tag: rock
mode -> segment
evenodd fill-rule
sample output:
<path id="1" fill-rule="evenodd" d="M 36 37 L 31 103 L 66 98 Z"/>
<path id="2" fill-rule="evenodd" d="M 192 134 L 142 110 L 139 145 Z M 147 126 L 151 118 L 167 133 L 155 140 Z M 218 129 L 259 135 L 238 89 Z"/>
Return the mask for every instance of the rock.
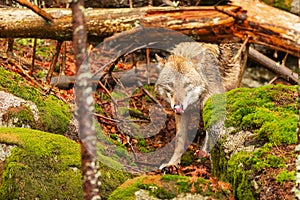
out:
<path id="1" fill-rule="evenodd" d="M 158 200 L 160 199 L 150 196 L 149 191 L 147 191 L 142 189 L 134 193 L 135 195 L 135 199 L 138 200 Z"/>
<path id="2" fill-rule="evenodd" d="M 0 144 L 0 161 L 4 162 L 8 156 L 9 157 L 11 155 L 11 151 L 15 146 L 16 148 L 16 145 L 4 144 Z"/>
<path id="3" fill-rule="evenodd" d="M 300 1 L 298 0 L 293 0 L 291 4 L 291 12 L 299 16 L 300 14 Z"/>
<path id="4" fill-rule="evenodd" d="M 79 123 L 77 119 L 73 116 L 72 119 L 71 119 L 67 130 L 64 134 L 64 136 L 68 137 L 70 139 L 75 141 L 79 141 L 80 140 L 79 135 Z"/>
<path id="5" fill-rule="evenodd" d="M 224 149 L 223 150 L 225 154 L 225 156 L 228 160 L 232 155 L 241 151 L 251 152 L 254 151 L 255 147 L 256 146 L 252 145 L 246 146 L 245 144 L 247 140 L 248 140 L 255 136 L 254 135 L 252 132 L 248 131 L 243 131 L 245 130 L 238 131 L 234 128 L 232 127 L 230 127 L 226 129 L 226 132 L 224 136 L 225 140 L 223 144 L 224 145 Z"/>
<path id="6" fill-rule="evenodd" d="M 30 101 L 26 101 L 9 93 L 3 92 L 5 91 L 0 91 L 0 126 L 5 127 L 15 127 L 34 128 L 33 125 L 38 122 L 39 118 L 39 112 L 37 107 L 34 103 Z M 30 118 L 31 115 L 33 115 L 33 119 L 31 121 Z"/>

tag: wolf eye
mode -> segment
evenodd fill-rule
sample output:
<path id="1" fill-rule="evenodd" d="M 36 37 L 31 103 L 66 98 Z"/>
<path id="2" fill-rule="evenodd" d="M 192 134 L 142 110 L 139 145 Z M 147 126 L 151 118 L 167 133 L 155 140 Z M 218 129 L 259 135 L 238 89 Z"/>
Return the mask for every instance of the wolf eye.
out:
<path id="1" fill-rule="evenodd" d="M 172 87 L 173 89 L 173 85 L 169 84 L 168 85 L 167 84 L 165 88 L 164 86 L 164 90 L 167 92 L 171 93 L 173 91 Z"/>

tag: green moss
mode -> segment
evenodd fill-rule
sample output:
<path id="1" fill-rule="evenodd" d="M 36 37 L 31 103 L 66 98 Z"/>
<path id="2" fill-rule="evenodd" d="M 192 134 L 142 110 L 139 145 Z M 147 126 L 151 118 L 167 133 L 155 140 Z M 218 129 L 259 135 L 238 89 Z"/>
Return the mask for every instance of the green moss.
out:
<path id="1" fill-rule="evenodd" d="M 292 171 L 290 172 L 286 170 L 281 171 L 279 174 L 278 174 L 276 178 L 276 182 L 280 184 L 281 186 L 284 182 L 289 181 L 295 181 L 295 171 Z"/>
<path id="2" fill-rule="evenodd" d="M 123 157 L 127 156 L 128 153 L 127 152 L 125 148 L 123 147 L 119 147 L 121 146 L 117 147 L 116 148 L 116 153 L 119 157 Z"/>
<path id="3" fill-rule="evenodd" d="M 72 141 L 62 136 L 28 129 L 14 128 L 0 128 L 0 142 L 5 143 L 15 144 L 19 147 L 12 150 L 11 155 L 6 161 L 5 170 L 2 177 L 2 184 L 0 190 L 0 199 L 33 199 L 37 198 L 44 199 L 82 199 L 83 197 L 81 182 L 80 159 L 80 152 L 79 145 Z"/>
<path id="4" fill-rule="evenodd" d="M 205 129 L 208 129 L 210 125 L 211 125 L 225 118 L 226 108 L 226 99 L 224 94 L 216 94 L 218 95 L 214 95 L 206 101 L 205 106 L 203 112 L 203 120 L 205 125 Z"/>
<path id="5" fill-rule="evenodd" d="M 168 181 L 173 181 L 184 180 L 188 180 L 188 177 L 184 176 L 177 175 L 173 175 L 165 174 L 167 175 L 163 175 L 161 178 L 161 180 Z"/>
<path id="6" fill-rule="evenodd" d="M 264 148 L 259 148 L 253 152 L 239 152 L 233 155 L 228 161 L 227 166 L 225 179 L 233 185 L 233 190 L 235 195 L 240 199 L 248 199 L 247 195 L 251 199 L 255 197 L 255 193 L 254 189 L 250 180 L 251 175 L 255 172 L 261 171 L 267 168 L 285 168 L 285 158 L 279 157 L 272 155 L 270 151 L 268 151 Z"/>
<path id="7" fill-rule="evenodd" d="M 140 147 L 145 147 L 146 146 L 146 142 L 144 138 L 139 138 L 138 140 L 138 144 L 136 144 Z"/>
<path id="8" fill-rule="evenodd" d="M 9 108 L 3 117 L 3 121 L 7 123 L 12 122 L 12 124 L 16 127 L 27 127 L 36 128 L 35 119 L 34 121 L 34 116 L 31 110 L 28 106 L 22 105 L 21 106 L 13 108 Z"/>
<path id="9" fill-rule="evenodd" d="M 18 75 L 7 71 L 4 68 L 0 68 L 0 90 L 3 90 L 15 95 L 25 100 L 32 101 L 37 105 L 39 111 L 40 119 L 39 125 L 38 129 L 49 132 L 63 134 L 67 130 L 69 122 L 71 118 L 71 113 L 69 107 L 62 101 L 51 95 L 43 96 L 40 91 L 36 88 L 31 87 L 26 85 L 22 78 Z"/>
<path id="10" fill-rule="evenodd" d="M 134 177 L 128 173 L 123 172 L 118 169 L 114 168 L 109 168 L 106 163 L 101 160 L 100 164 L 101 180 L 101 187 L 100 185 L 101 196 L 103 199 L 107 199 L 114 190 L 123 183 L 130 178 Z M 108 159 L 105 161 L 111 162 L 113 161 Z"/>
<path id="11" fill-rule="evenodd" d="M 225 156 L 222 145 L 217 144 L 211 151 L 210 153 L 211 153 L 212 170 L 212 174 L 217 177 L 221 180 L 224 181 L 228 181 L 227 172 L 227 168 L 228 162 Z M 222 144 L 223 142 L 224 141 L 220 140 L 219 143 Z"/>
<path id="12" fill-rule="evenodd" d="M 149 191 L 149 194 L 152 196 L 156 197 L 160 199 L 171 199 L 175 197 L 176 195 L 173 193 L 164 189 L 164 188 L 156 186 L 155 184 L 138 184 L 138 186 L 141 190 L 142 189 Z"/>
<path id="13" fill-rule="evenodd" d="M 156 86 L 152 85 L 145 84 L 143 87 L 150 92 L 154 94 L 155 87 Z"/>
<path id="14" fill-rule="evenodd" d="M 109 196 L 108 200 L 117 200 L 121 199 L 128 200 L 134 200 L 135 198 L 134 193 L 142 189 L 149 191 L 149 194 L 152 196 L 162 199 L 170 199 L 176 196 L 177 195 L 175 195 L 169 191 L 168 191 L 161 187 L 159 187 L 156 185 L 155 184 L 143 183 L 143 181 L 145 177 L 140 177 L 136 179 L 135 178 L 131 185 L 122 186 L 117 189 Z"/>
<path id="15" fill-rule="evenodd" d="M 104 114 L 104 112 L 102 108 L 99 104 L 95 104 L 95 112 L 99 114 Z"/>
<path id="16" fill-rule="evenodd" d="M 292 0 L 263 0 L 263 2 L 269 5 L 273 6 L 277 8 L 279 8 L 283 10 L 289 11 L 291 10 Z"/>
<path id="17" fill-rule="evenodd" d="M 108 200 L 122 200 L 120 199 L 129 200 L 135 200 L 135 198 L 134 193 L 140 189 L 139 187 L 141 183 L 144 178 L 145 177 L 140 177 L 138 178 L 137 178 L 132 181 L 134 183 L 125 186 L 121 186 L 111 193 L 111 194 L 108 198 Z"/>
<path id="18" fill-rule="evenodd" d="M 36 76 L 41 79 L 45 77 L 45 75 L 43 71 L 38 71 L 37 75 Z"/>
<path id="19" fill-rule="evenodd" d="M 231 126 L 240 128 L 246 130 L 252 130 L 258 137 L 258 139 L 276 144 L 286 143 L 287 144 L 294 144 L 297 138 L 296 134 L 297 120 L 297 109 L 296 98 L 297 88 L 294 86 L 275 85 L 270 85 L 254 89 L 244 88 L 233 90 L 227 93 L 227 110 L 226 125 L 227 127 Z"/>
<path id="20" fill-rule="evenodd" d="M 155 91 L 154 93 L 155 87 L 154 85 L 147 85 L 147 84 L 143 86 L 150 94 L 151 92 L 152 97 L 156 98 L 154 97 L 156 97 Z M 145 97 L 146 101 L 150 103 L 153 102 L 152 98 L 151 98 L 147 95 L 145 95 Z"/>
<path id="21" fill-rule="evenodd" d="M 255 198 L 253 190 L 253 187 L 248 177 L 248 174 L 246 173 L 241 173 L 239 174 L 243 176 L 242 177 L 240 183 L 237 188 L 236 192 L 237 194 L 235 195 L 239 198 L 237 199 L 250 200 L 254 200 L 258 198 Z"/>
<path id="22" fill-rule="evenodd" d="M 97 134 L 98 141 L 97 146 L 97 152 L 100 157 L 101 161 L 105 160 L 106 161 L 102 163 L 106 163 L 109 166 L 113 167 L 117 166 L 118 169 L 123 169 L 123 167 L 116 161 L 120 159 L 125 159 L 130 162 L 130 156 L 129 156 L 125 146 L 120 142 L 119 141 L 119 136 L 118 138 L 116 134 L 109 135 L 118 139 L 114 140 L 104 134 L 99 125 L 100 124 L 94 124 L 96 125 L 95 127 Z M 109 148 L 109 151 L 107 151 L 107 148 Z"/>
<path id="23" fill-rule="evenodd" d="M 114 139 L 112 140 L 117 140 L 119 138 L 118 135 L 119 134 L 110 134 L 110 138 Z"/>
<path id="24" fill-rule="evenodd" d="M 149 148 L 143 147 L 139 147 L 139 151 L 142 153 L 149 153 L 152 151 L 148 149 Z"/>
<path id="25" fill-rule="evenodd" d="M 101 182 L 101 195 L 103 199 L 107 199 L 110 194 L 120 185 L 133 176 L 125 172 L 124 166 L 117 160 L 121 159 L 125 159 L 129 160 L 130 158 L 128 154 L 123 145 L 120 142 L 116 148 L 115 141 L 108 137 L 104 135 L 98 123 L 95 127 L 97 134 L 98 141 L 97 146 L 97 154 L 99 162 L 100 168 L 101 178 L 100 176 Z M 113 145 L 115 147 L 112 149 L 108 148 Z"/>
<path id="26" fill-rule="evenodd" d="M 117 92 L 115 91 L 111 93 L 111 96 L 116 100 L 122 99 L 127 97 L 127 95 L 121 92 Z"/>
<path id="27" fill-rule="evenodd" d="M 184 166 L 188 166 L 195 160 L 195 156 L 194 156 L 192 151 L 187 151 L 182 155 L 181 160 L 181 165 Z"/>

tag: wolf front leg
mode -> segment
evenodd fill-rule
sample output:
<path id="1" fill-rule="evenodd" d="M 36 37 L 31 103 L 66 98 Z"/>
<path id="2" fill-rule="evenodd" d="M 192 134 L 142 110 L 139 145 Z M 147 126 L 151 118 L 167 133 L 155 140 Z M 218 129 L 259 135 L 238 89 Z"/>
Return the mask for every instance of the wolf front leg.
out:
<path id="1" fill-rule="evenodd" d="M 168 163 L 162 164 L 159 169 L 161 170 L 166 167 L 175 165 L 176 166 L 180 163 L 181 159 L 181 157 L 185 151 L 186 149 L 186 145 L 188 137 L 188 123 L 190 119 L 190 113 L 186 112 L 184 113 L 175 115 L 176 128 L 175 147 L 173 155 Z"/>
<path id="2" fill-rule="evenodd" d="M 206 155 L 210 155 L 210 152 L 216 144 L 220 138 L 221 137 L 225 134 L 225 127 L 224 125 L 225 121 L 225 117 L 223 118 L 217 122 L 214 122 L 206 131 L 206 135 L 204 144 L 202 148 L 202 151 L 204 151 Z"/>

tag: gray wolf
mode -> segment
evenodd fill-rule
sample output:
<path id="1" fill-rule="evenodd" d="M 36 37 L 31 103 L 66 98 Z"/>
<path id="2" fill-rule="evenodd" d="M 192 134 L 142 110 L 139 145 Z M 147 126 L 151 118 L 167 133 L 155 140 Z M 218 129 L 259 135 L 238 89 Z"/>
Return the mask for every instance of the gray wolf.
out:
<path id="1" fill-rule="evenodd" d="M 234 57 L 241 45 L 228 43 L 220 44 L 214 44 L 191 42 L 184 42 L 177 45 L 171 52 L 172 54 L 166 60 L 157 56 L 161 71 L 155 85 L 155 89 L 159 95 L 163 97 L 169 103 L 175 114 L 176 129 L 175 148 L 173 155 L 169 162 L 161 165 L 160 169 L 168 166 L 180 164 L 180 159 L 186 148 L 185 144 L 187 140 L 188 136 L 189 123 L 193 115 L 195 115 L 195 111 L 199 113 L 202 111 L 204 104 L 208 98 L 214 94 L 221 94 L 228 90 L 238 87 L 241 81 L 241 76 L 245 63 L 246 58 L 234 59 Z M 225 118 L 222 118 L 219 122 L 212 125 L 206 132 L 206 138 L 202 150 L 208 154 L 222 132 Z"/>

